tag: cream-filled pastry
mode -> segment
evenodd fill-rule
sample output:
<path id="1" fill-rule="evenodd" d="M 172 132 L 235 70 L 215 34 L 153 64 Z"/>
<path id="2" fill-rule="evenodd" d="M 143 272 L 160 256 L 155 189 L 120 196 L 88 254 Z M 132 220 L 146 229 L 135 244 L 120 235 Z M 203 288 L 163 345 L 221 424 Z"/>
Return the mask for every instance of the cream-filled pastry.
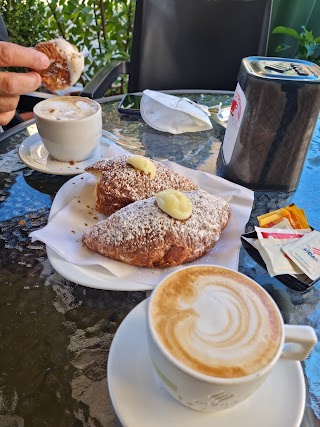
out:
<path id="1" fill-rule="evenodd" d="M 176 173 L 161 163 L 157 161 L 149 159 L 139 162 L 136 156 L 124 155 L 99 161 L 84 170 L 96 176 L 97 182 L 95 190 L 96 206 L 97 211 L 106 215 L 110 215 L 128 204 L 154 196 L 159 192 L 169 188 L 182 191 L 189 191 L 199 189 L 191 180 Z"/>
<path id="2" fill-rule="evenodd" d="M 226 201 L 221 198 L 212 195 L 202 190 L 197 190 L 184 193 L 192 205 L 192 212 L 189 218 L 182 220 L 176 219 L 159 208 L 155 197 L 137 201 L 119 210 L 106 219 L 93 226 L 91 230 L 84 234 L 83 242 L 89 249 L 112 259 L 121 261 L 128 264 L 145 267 L 164 267 L 173 266 L 193 261 L 208 252 L 217 242 L 230 217 L 230 208 Z"/>
<path id="3" fill-rule="evenodd" d="M 50 65 L 46 70 L 38 71 L 42 78 L 42 85 L 51 92 L 54 93 L 58 90 L 63 90 L 75 84 L 79 79 L 84 68 L 84 57 L 82 53 L 78 51 L 77 47 L 71 44 L 62 38 L 52 40 L 38 43 L 35 47 L 35 49 L 42 52 L 48 56 L 50 60 Z"/>

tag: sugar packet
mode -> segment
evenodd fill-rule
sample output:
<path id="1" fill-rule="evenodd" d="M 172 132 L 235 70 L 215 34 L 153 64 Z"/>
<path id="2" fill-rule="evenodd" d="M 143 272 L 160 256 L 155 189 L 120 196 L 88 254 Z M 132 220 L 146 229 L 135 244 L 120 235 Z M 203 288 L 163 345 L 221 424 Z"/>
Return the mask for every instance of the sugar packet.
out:
<path id="1" fill-rule="evenodd" d="M 284 244 L 288 242 L 288 239 L 280 239 L 269 238 L 265 239 L 257 239 L 254 243 L 254 245 L 259 252 L 262 258 L 265 263 L 268 272 L 271 277 L 282 274 L 303 274 L 303 271 L 288 258 L 281 250 Z M 298 238 L 293 240 L 299 240 Z"/>
<path id="2" fill-rule="evenodd" d="M 307 220 L 305 213 L 303 209 L 299 209 L 293 202 L 291 204 L 283 208 L 273 211 L 267 213 L 257 217 L 260 227 L 268 228 L 277 227 L 279 223 L 281 228 L 305 229 L 310 227 Z"/>
<path id="3" fill-rule="evenodd" d="M 289 243 L 284 245 L 281 250 L 308 276 L 312 280 L 317 280 L 320 276 L 320 232 L 315 230 L 305 235 L 299 239 L 295 239 Z"/>
<path id="4" fill-rule="evenodd" d="M 305 234 L 311 232 L 311 230 L 309 229 L 290 229 L 268 228 L 264 228 L 255 226 L 255 230 L 257 234 L 258 239 L 294 239 L 303 237 Z"/>

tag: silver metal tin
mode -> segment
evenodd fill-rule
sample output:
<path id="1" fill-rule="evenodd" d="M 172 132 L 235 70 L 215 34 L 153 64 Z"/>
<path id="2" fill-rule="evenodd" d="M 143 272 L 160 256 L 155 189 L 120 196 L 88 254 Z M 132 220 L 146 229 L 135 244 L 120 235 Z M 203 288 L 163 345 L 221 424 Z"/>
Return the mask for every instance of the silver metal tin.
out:
<path id="1" fill-rule="evenodd" d="M 303 60 L 274 57 L 264 57 L 253 56 L 242 59 L 242 65 L 247 73 L 254 77 L 273 80 L 273 79 L 286 81 L 290 81 L 290 80 L 313 83 L 320 83 L 320 67 L 311 62 Z"/>

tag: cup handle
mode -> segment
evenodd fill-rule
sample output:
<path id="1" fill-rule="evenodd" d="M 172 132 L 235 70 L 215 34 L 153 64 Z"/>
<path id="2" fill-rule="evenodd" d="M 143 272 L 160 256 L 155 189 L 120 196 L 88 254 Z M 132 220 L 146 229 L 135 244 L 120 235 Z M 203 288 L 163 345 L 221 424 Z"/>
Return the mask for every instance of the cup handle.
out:
<path id="1" fill-rule="evenodd" d="M 317 337 L 315 332 L 313 328 L 309 326 L 301 325 L 284 325 L 284 331 L 285 337 L 283 350 L 281 358 L 285 359 L 302 361 L 306 359 L 309 355 L 313 348 L 317 342 Z"/>

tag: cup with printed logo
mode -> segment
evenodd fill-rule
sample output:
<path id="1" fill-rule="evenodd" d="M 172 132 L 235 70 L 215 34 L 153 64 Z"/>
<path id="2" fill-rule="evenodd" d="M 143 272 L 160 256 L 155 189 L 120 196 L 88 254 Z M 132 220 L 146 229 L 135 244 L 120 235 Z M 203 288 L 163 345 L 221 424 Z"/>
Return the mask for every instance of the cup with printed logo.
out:
<path id="1" fill-rule="evenodd" d="M 184 268 L 171 274 L 156 287 L 149 298 L 147 317 L 148 331 L 148 346 L 153 367 L 164 387 L 178 402 L 192 409 L 200 411 L 217 411 L 233 407 L 251 396 L 266 379 L 280 358 L 292 360 L 305 360 L 317 341 L 315 330 L 311 326 L 285 325 L 277 305 L 268 293 L 258 284 L 248 277 L 236 271 L 217 266 L 198 265 Z"/>
<path id="2" fill-rule="evenodd" d="M 75 162 L 87 160 L 94 155 L 99 145 L 102 131 L 102 120 L 101 107 L 99 103 L 91 99 L 78 96 L 56 96 L 40 102 L 34 106 L 34 112 L 37 128 L 42 141 L 45 147 L 49 153 L 54 159 L 65 162 Z"/>

